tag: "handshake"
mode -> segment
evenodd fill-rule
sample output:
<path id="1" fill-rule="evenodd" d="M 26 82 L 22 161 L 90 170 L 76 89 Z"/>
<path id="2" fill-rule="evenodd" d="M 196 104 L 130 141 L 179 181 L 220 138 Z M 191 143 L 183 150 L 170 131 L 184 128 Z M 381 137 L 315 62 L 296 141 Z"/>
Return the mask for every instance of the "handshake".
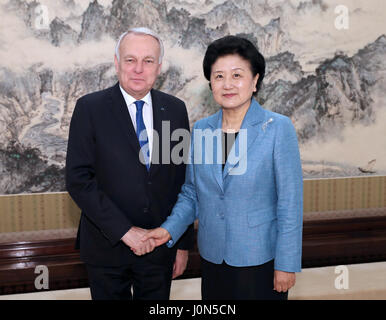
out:
<path id="1" fill-rule="evenodd" d="M 157 247 L 165 243 L 171 239 L 169 232 L 165 229 L 161 227 L 149 230 L 137 227 L 131 227 L 129 231 L 121 239 L 136 255 L 140 256 L 151 252 Z"/>

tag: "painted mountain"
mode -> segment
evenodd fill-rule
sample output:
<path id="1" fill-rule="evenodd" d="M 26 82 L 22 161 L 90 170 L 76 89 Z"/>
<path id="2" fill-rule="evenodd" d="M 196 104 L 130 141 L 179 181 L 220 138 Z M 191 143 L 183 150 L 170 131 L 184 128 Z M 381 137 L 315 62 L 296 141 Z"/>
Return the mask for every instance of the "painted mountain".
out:
<path id="1" fill-rule="evenodd" d="M 344 16 L 339 1 L 311 0 L 230 0 L 226 1 L 214 0 L 145 0 L 139 1 L 119 0 L 89 1 L 71 0 L 54 1 L 0 0 L 0 194 L 64 191 L 64 170 L 69 122 L 77 99 L 84 94 L 111 86 L 116 82 L 113 58 L 115 43 L 119 35 L 130 27 L 147 25 L 164 37 L 166 51 L 162 73 L 155 86 L 186 101 L 191 123 L 218 110 L 202 73 L 202 60 L 206 47 L 212 41 L 227 34 L 236 34 L 248 38 L 256 44 L 267 60 L 267 74 L 257 100 L 266 108 L 289 116 L 295 125 L 299 140 L 305 178 L 315 178 L 386 174 L 386 3 L 382 0 L 355 0 Z M 342 18 L 346 24 L 342 29 L 339 24 Z"/>

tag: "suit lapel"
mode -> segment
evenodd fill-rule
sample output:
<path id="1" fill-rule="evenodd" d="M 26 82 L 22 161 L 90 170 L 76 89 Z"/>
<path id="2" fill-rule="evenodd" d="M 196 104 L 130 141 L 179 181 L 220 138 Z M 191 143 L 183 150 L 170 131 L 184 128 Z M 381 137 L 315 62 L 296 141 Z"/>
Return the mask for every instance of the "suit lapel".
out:
<path id="1" fill-rule="evenodd" d="M 229 173 L 243 158 L 247 157 L 248 150 L 254 145 L 257 138 L 262 134 L 263 130 L 259 125 L 264 121 L 265 117 L 264 109 L 258 104 L 256 100 L 252 99 L 251 104 L 245 116 L 240 129 L 241 129 L 232 147 L 230 152 L 222 174 L 222 177 L 224 180 Z M 239 157 L 236 157 L 236 149 L 238 152 Z M 243 135 L 246 135 L 246 139 L 243 138 Z M 232 154 L 234 156 L 232 159 Z M 241 130 L 245 130 L 244 132 Z"/>
<path id="2" fill-rule="evenodd" d="M 167 119 L 167 106 L 163 104 L 157 91 L 157 90 L 152 89 L 151 92 L 153 112 L 153 131 L 157 133 L 153 134 L 152 159 L 150 169 L 150 176 L 152 176 L 158 171 L 161 166 L 162 162 L 162 155 L 163 149 L 162 151 L 163 146 L 162 139 L 163 132 L 162 131 L 162 121 L 166 121 L 171 119 Z M 165 137 L 169 143 L 170 145 L 170 137 Z M 154 136 L 158 135 L 159 140 Z"/>
<path id="3" fill-rule="evenodd" d="M 123 131 L 128 140 L 130 146 L 136 154 L 139 154 L 140 148 L 138 140 L 127 106 L 123 96 L 120 90 L 119 83 L 117 83 L 112 89 L 112 95 L 111 93 L 112 101 L 112 105 L 111 109 L 119 125 Z"/>
<path id="4" fill-rule="evenodd" d="M 223 187 L 222 168 L 222 163 L 218 160 L 222 160 L 222 156 L 221 159 L 216 159 L 218 161 L 214 161 L 215 156 L 217 158 L 217 151 L 218 153 L 217 146 L 218 145 L 217 141 L 214 141 L 213 146 L 213 164 L 211 165 L 212 169 L 212 172 L 218 184 L 222 191 L 223 191 Z M 222 126 L 222 109 L 220 109 L 220 110 L 215 116 L 211 118 L 208 124 L 211 128 L 211 130 L 221 130 Z M 223 150 L 222 149 L 220 154 L 222 154 Z M 223 143 L 220 143 L 220 147 L 221 145 Z M 202 160 L 205 161 L 205 159 Z M 221 135 L 220 138 L 221 140 Z"/>

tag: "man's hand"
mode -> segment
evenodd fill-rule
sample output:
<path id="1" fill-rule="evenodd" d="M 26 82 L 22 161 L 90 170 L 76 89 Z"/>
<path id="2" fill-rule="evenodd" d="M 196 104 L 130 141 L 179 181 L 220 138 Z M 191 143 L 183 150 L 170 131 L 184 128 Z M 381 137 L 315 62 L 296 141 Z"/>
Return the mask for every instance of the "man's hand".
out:
<path id="1" fill-rule="evenodd" d="M 183 274 L 186 268 L 188 260 L 188 250 L 182 250 L 178 249 L 177 252 L 176 259 L 173 268 L 173 274 L 172 279 L 174 279 L 179 276 Z"/>
<path id="2" fill-rule="evenodd" d="M 155 246 L 155 241 L 150 238 L 146 241 L 142 241 L 141 239 L 147 232 L 148 234 L 148 230 L 137 227 L 131 227 L 129 231 L 123 236 L 121 240 L 128 246 L 130 247 L 133 252 L 137 255 L 143 255 L 150 252 L 154 250 Z"/>
<path id="3" fill-rule="evenodd" d="M 147 241 L 151 239 L 153 239 L 155 246 L 159 246 L 165 243 L 171 239 L 171 236 L 167 230 L 163 228 L 159 227 L 151 230 L 144 236 L 142 237 L 142 241 Z"/>
<path id="4" fill-rule="evenodd" d="M 274 272 L 274 289 L 278 292 L 287 292 L 291 287 L 295 286 L 296 276 L 294 272 L 287 272 L 276 270 Z"/>
<path id="5" fill-rule="evenodd" d="M 171 236 L 167 230 L 163 228 L 159 227 L 151 230 L 140 240 L 145 241 L 153 240 L 156 246 L 159 246 L 165 243 L 171 239 Z M 177 250 L 176 259 L 173 268 L 173 279 L 183 274 L 186 268 L 188 260 L 188 250 Z"/>

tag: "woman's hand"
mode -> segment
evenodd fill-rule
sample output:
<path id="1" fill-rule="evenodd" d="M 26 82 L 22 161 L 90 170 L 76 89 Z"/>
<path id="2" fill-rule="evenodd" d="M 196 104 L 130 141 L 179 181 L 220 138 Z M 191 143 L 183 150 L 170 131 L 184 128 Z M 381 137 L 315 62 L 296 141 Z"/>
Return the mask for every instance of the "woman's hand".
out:
<path id="1" fill-rule="evenodd" d="M 274 290 L 278 292 L 287 292 L 289 289 L 295 285 L 296 277 L 295 273 L 293 272 L 286 272 L 278 270 L 274 270 Z"/>
<path id="2" fill-rule="evenodd" d="M 159 246 L 165 243 L 171 239 L 171 236 L 167 230 L 163 228 L 159 227 L 151 230 L 142 237 L 141 240 L 145 242 L 151 239 L 154 241 L 156 246 Z"/>

